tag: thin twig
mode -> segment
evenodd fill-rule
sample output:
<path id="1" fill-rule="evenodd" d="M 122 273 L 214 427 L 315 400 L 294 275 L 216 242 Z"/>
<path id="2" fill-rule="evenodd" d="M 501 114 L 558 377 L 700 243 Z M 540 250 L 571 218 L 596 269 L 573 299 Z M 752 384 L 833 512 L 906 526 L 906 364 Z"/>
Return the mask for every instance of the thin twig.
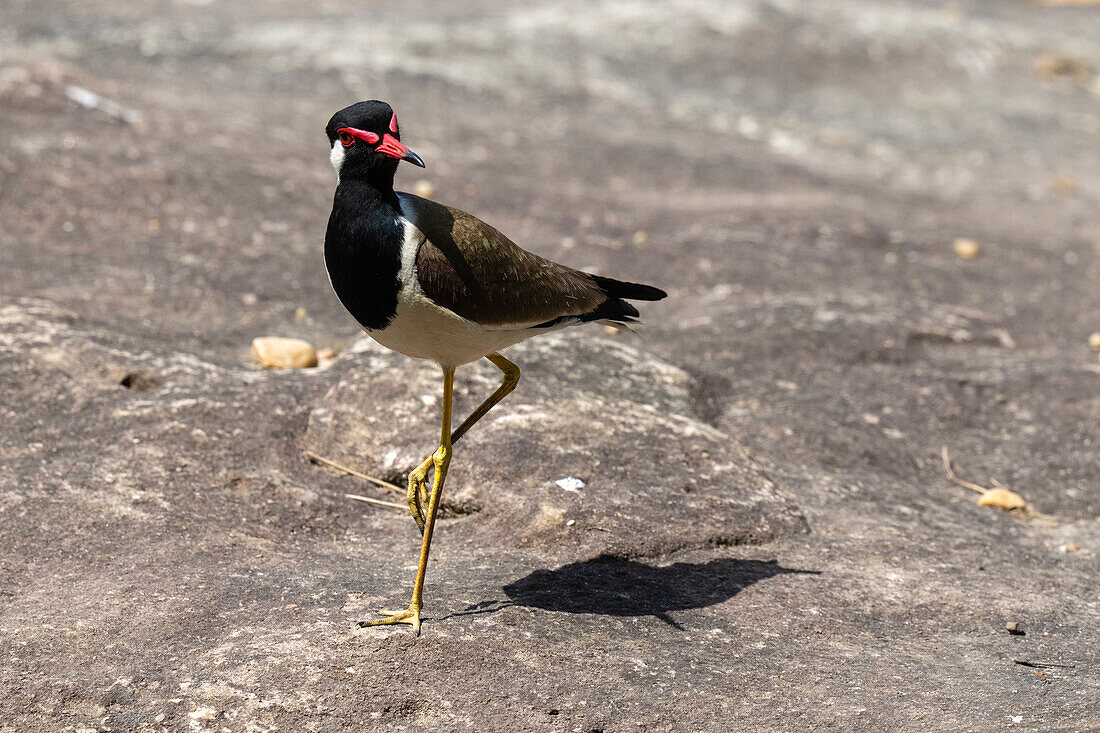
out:
<path id="1" fill-rule="evenodd" d="M 329 460 L 307 450 L 305 454 L 310 460 L 321 463 L 353 476 L 366 480 L 386 490 L 403 494 L 406 492 L 399 487 L 382 479 L 377 478 Z"/>
<path id="2" fill-rule="evenodd" d="M 952 468 L 949 457 L 947 445 L 941 447 L 941 456 L 943 464 L 949 478 L 957 484 L 983 494 L 987 492 L 987 489 L 979 485 L 960 479 Z"/>
<path id="3" fill-rule="evenodd" d="M 355 500 L 382 506 L 390 507 L 402 510 L 408 509 L 408 507 L 400 504 L 349 493 L 344 496 L 346 497 Z"/>
<path id="4" fill-rule="evenodd" d="M 1065 668 L 1072 669 L 1077 665 L 1071 664 L 1043 663 L 1016 659 L 1018 660 L 1013 660 L 1015 664 L 1033 668 Z"/>

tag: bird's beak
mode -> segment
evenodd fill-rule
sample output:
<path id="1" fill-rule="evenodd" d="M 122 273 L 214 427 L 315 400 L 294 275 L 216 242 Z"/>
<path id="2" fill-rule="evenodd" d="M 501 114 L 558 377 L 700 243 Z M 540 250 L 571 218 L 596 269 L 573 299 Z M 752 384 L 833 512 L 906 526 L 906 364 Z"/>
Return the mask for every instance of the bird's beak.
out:
<path id="1" fill-rule="evenodd" d="M 409 162 L 419 167 L 424 168 L 425 164 L 418 154 L 410 150 L 409 149 L 402 158 L 402 160 Z"/>
<path id="2" fill-rule="evenodd" d="M 377 146 L 376 150 L 390 157 L 409 162 L 419 167 L 425 167 L 424 161 L 418 155 L 400 142 L 396 138 L 389 134 L 382 135 L 382 142 Z"/>

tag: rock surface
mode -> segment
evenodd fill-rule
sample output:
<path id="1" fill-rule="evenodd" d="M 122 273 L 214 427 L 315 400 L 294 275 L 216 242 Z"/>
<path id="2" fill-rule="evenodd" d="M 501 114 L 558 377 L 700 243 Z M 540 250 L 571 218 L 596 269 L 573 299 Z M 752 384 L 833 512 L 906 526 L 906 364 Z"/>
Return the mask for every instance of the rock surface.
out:
<path id="1" fill-rule="evenodd" d="M 1100 708 L 1100 368 L 1088 342 L 1100 316 L 1100 39 L 1100 19 L 1093 9 L 996 0 L 935 4 L 906 0 L 586 2 L 376 4 L 141 0 L 125 4 L 44 0 L 0 9 L 0 731 L 695 730 L 1089 730 Z M 436 368 L 389 354 L 362 337 L 329 291 L 319 252 L 334 183 L 321 130 L 331 111 L 362 97 L 388 98 L 400 112 L 403 136 L 429 164 L 398 181 L 478 214 L 528 248 L 578 267 L 666 287 L 669 300 L 647 305 L 642 336 L 576 330 L 510 349 L 525 374 L 515 394 L 458 444 L 429 571 L 424 633 L 355 627 L 378 608 L 407 602 L 419 540 L 408 514 L 347 499 L 348 493 L 403 500 L 307 461 L 308 450 L 394 481 L 434 448 L 440 386 Z M 340 351 L 313 370 L 261 371 L 249 362 L 250 340 L 272 332 Z M 961 479 L 1018 491 L 1035 515 L 983 507 L 945 475 L 939 452 L 946 445 Z M 460 414 L 496 387 L 496 370 L 481 364 L 458 372 Z M 959 258 L 956 240 L 979 242 L 980 257 Z M 575 493 L 554 483 L 569 476 L 585 481 Z"/>

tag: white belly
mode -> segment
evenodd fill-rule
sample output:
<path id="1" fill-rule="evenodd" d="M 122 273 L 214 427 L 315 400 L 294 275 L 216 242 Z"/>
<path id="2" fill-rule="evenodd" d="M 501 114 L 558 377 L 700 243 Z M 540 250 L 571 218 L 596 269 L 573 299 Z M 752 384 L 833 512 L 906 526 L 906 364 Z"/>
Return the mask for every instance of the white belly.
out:
<path id="1" fill-rule="evenodd" d="M 459 316 L 433 303 L 418 293 L 407 299 L 402 297 L 399 301 L 395 317 L 385 329 L 367 331 L 373 338 L 387 348 L 412 357 L 435 360 L 446 368 L 454 368 L 473 361 L 544 331 L 524 328 L 512 329 L 487 328 Z"/>
<path id="2" fill-rule="evenodd" d="M 406 219 L 402 219 L 407 233 L 402 247 L 400 279 L 401 286 L 395 315 L 386 328 L 367 331 L 374 339 L 387 348 L 412 357 L 434 360 L 446 368 L 454 368 L 476 360 L 535 335 L 556 329 L 530 329 L 524 323 L 513 327 L 487 327 L 464 318 L 436 304 L 426 297 L 420 287 L 416 269 L 416 258 L 420 240 L 418 229 Z"/>

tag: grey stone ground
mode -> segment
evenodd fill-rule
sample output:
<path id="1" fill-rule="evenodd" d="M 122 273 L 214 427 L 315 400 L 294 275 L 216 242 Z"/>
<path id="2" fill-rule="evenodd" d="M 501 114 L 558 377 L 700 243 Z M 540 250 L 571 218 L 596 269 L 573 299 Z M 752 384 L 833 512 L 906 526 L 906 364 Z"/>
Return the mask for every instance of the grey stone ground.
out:
<path id="1" fill-rule="evenodd" d="M 1007 0 L 945 3 L 830 0 L 539 2 L 504 10 L 496 3 L 181 2 L 46 2 L 5 2 L 0 15 L 0 731 L 273 730 L 1089 730 L 1100 726 L 1100 363 L 1085 341 L 1100 325 L 1100 11 Z M 404 186 L 430 180 L 438 199 L 472 210 L 529 248 L 571 264 L 668 288 L 641 337 L 580 330 L 511 349 L 526 374 L 516 393 L 458 446 L 429 574 L 425 631 L 358 629 L 355 622 L 407 599 L 419 539 L 408 515 L 344 498 L 379 491 L 306 462 L 308 449 L 395 479 L 434 447 L 440 385 L 432 367 L 389 354 L 360 336 L 327 287 L 319 250 L 333 184 L 321 128 L 332 110 L 369 96 L 390 100 L 428 169 L 401 172 Z M 292 373 L 260 372 L 247 363 L 251 337 L 293 335 L 342 351 L 327 367 Z M 1015 487 L 1048 521 L 1029 521 L 974 504 L 975 494 L 946 480 L 938 453 L 947 444 L 963 477 Z M 481 365 L 459 372 L 460 412 L 494 388 L 494 369 Z M 966 262 L 951 252 L 956 237 L 978 240 L 982 256 Z M 122 105 L 87 109 L 78 86 Z M 577 494 L 552 483 L 569 475 L 587 482 Z"/>

